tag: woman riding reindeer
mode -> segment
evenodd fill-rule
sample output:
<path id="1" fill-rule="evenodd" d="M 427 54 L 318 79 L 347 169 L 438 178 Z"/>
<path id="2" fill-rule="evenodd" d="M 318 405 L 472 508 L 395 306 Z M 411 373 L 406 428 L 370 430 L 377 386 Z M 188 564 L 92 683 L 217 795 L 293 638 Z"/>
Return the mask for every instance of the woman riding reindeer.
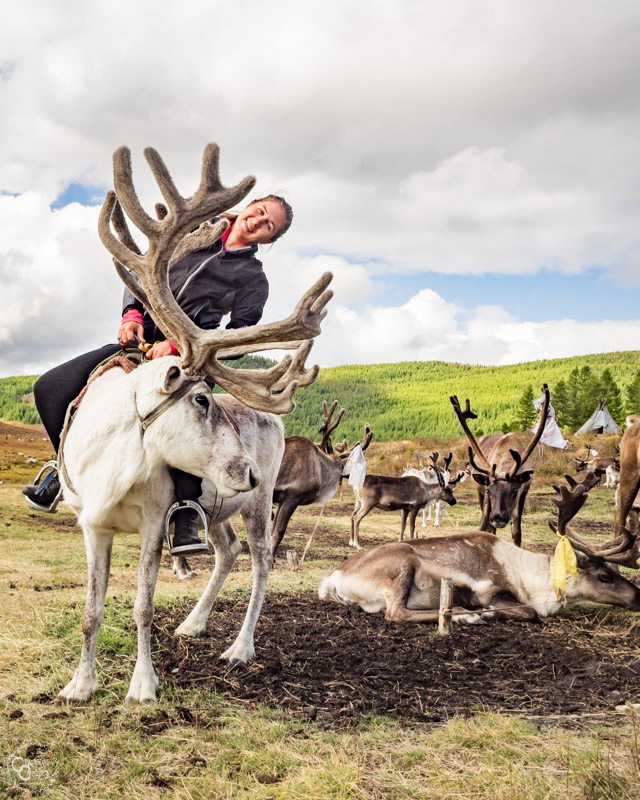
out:
<path id="1" fill-rule="evenodd" d="M 293 215 L 292 208 L 282 197 L 270 194 L 252 202 L 237 215 L 228 214 L 230 225 L 219 240 L 212 236 L 212 223 L 206 222 L 185 237 L 173 256 L 169 277 L 171 290 L 180 307 L 201 329 L 219 328 L 222 316 L 231 314 L 226 328 L 241 328 L 259 323 L 270 288 L 257 255 L 258 245 L 273 243 L 289 229 Z M 140 355 L 140 350 L 146 350 L 146 360 L 179 354 L 173 344 L 157 327 L 141 302 L 125 289 L 121 324 L 118 333 L 118 344 L 110 344 L 77 357 L 40 376 L 34 387 L 35 402 L 50 439 L 57 453 L 68 406 L 78 396 L 97 367 L 119 353 Z M 173 555 L 207 553 L 207 543 L 201 541 L 197 531 L 198 502 L 202 489 L 201 479 L 178 470 L 172 470 L 177 500 L 167 521 L 175 524 L 171 551 Z M 42 511 L 55 512 L 62 493 L 57 470 L 53 469 L 42 481 L 22 488 L 30 506 Z M 164 208 L 159 206 L 159 214 L 164 216 Z"/>

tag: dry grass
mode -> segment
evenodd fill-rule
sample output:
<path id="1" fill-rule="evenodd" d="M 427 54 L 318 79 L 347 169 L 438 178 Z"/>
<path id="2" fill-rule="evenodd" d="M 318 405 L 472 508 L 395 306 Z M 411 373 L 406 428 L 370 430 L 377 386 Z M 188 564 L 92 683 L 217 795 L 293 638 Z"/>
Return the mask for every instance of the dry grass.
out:
<path id="1" fill-rule="evenodd" d="M 470 719 L 456 718 L 436 727 L 375 717 L 362 718 L 357 728 L 342 731 L 264 708 L 246 707 L 198 690 L 163 689 L 159 703 L 150 709 L 122 704 L 136 653 L 131 614 L 136 585 L 137 537 L 121 536 L 115 546 L 105 622 L 99 639 L 98 666 L 101 687 L 94 701 L 84 706 L 60 706 L 47 700 L 68 680 L 78 658 L 81 639 L 80 623 L 86 580 L 83 537 L 65 511 L 53 517 L 34 515 L 23 505 L 19 490 L 24 467 L 17 459 L 20 444 L 1 467 L 0 505 L 2 509 L 0 565 L 0 713 L 4 730 L 0 742 L 0 796 L 27 797 L 42 793 L 54 798 L 227 798 L 283 799 L 322 798 L 377 800 L 384 798 L 476 798 L 538 800 L 631 800 L 640 796 L 639 725 L 632 713 L 611 718 L 605 727 L 581 718 L 537 721 L 480 712 Z M 347 555 L 349 490 L 328 506 L 302 571 L 293 573 L 280 564 L 270 578 L 270 588 L 286 592 L 315 587 L 333 557 Z M 549 484 L 537 481 L 525 522 L 525 542 L 540 549 L 554 546 L 546 524 L 551 515 Z M 186 595 L 196 597 L 207 583 L 209 562 L 204 557 L 194 582 L 180 583 L 167 568 L 161 570 L 156 603 L 166 606 Z M 442 532 L 474 526 L 479 517 L 469 481 L 458 489 L 459 502 L 446 518 Z M 399 515 L 374 512 L 363 521 L 362 536 L 367 545 L 396 539 Z M 312 507 L 298 510 L 283 546 L 302 550 L 320 510 Z M 374 466 L 400 465 L 411 447 L 420 452 L 433 446 L 420 441 L 372 451 Z M 584 514 L 604 521 L 611 516 L 612 492 L 596 488 Z M 242 553 L 224 593 L 248 592 L 250 583 L 247 554 Z M 22 781 L 12 765 L 30 767 L 29 779 Z M 554 463 L 550 474 L 561 473 L 565 463 Z"/>

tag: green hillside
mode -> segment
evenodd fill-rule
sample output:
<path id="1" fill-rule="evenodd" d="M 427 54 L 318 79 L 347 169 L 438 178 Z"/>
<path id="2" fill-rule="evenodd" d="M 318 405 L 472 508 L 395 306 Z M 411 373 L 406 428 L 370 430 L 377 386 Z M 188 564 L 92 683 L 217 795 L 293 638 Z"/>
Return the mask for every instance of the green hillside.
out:
<path id="1" fill-rule="evenodd" d="M 296 393 L 297 408 L 294 413 L 285 419 L 287 434 L 298 434 L 315 438 L 321 419 L 321 401 L 337 399 L 347 412 L 337 432 L 351 442 L 361 437 L 364 422 L 371 423 L 376 441 L 404 440 L 433 435 L 443 438 L 462 434 L 449 400 L 450 395 L 457 394 L 461 401 L 468 397 L 478 417 L 473 429 L 487 433 L 501 430 L 504 424 L 508 425 L 517 417 L 519 400 L 527 387 L 531 385 L 537 396 L 543 382 L 549 383 L 552 404 L 554 400 L 554 385 L 563 380 L 568 384 L 572 370 L 586 366 L 598 374 L 608 368 L 623 393 L 640 368 L 640 353 L 632 351 L 539 361 L 498 367 L 483 367 L 441 362 L 406 362 L 391 364 L 343 366 L 321 370 L 317 383 Z"/>
<path id="2" fill-rule="evenodd" d="M 440 362 L 406 362 L 391 364 L 341 366 L 322 370 L 315 385 L 301 389 L 296 395 L 297 408 L 294 413 L 284 419 L 287 435 L 298 434 L 315 438 L 322 417 L 321 410 L 322 400 L 337 400 L 347 411 L 337 433 L 351 442 L 361 437 L 364 422 L 370 422 L 376 441 L 404 440 L 433 435 L 442 438 L 460 435 L 459 425 L 449 402 L 449 395 L 457 394 L 462 401 L 468 397 L 479 416 L 473 429 L 486 433 L 500 430 L 518 419 L 520 401 L 529 386 L 537 395 L 543 382 L 549 383 L 552 403 L 559 405 L 560 395 L 554 400 L 554 388 L 563 384 L 569 400 L 581 390 L 576 373 L 588 366 L 596 379 L 607 369 L 621 393 L 617 421 L 622 422 L 625 414 L 640 409 L 632 406 L 636 396 L 640 405 L 640 391 L 631 390 L 631 404 L 626 390 L 634 380 L 640 385 L 640 352 L 628 351 L 532 362 L 498 367 L 473 366 Z M 0 379 L 0 417 L 28 422 L 38 421 L 36 410 L 22 398 L 31 391 L 35 377 L 20 377 Z M 587 398 L 587 407 L 593 410 L 597 401 Z M 597 385 L 591 390 L 594 397 L 600 390 Z M 611 395 L 608 387 L 604 394 Z M 263 366 L 253 363 L 246 366 Z"/>

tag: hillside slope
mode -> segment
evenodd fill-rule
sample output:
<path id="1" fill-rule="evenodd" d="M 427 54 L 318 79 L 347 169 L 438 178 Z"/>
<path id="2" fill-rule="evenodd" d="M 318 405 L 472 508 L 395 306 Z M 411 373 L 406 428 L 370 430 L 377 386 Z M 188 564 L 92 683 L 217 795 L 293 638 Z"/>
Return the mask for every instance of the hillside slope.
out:
<path id="1" fill-rule="evenodd" d="M 463 400 L 468 397 L 479 416 L 473 428 L 486 433 L 499 430 L 515 418 L 522 393 L 529 385 L 537 393 L 543 382 L 549 383 L 553 403 L 554 384 L 568 379 L 572 370 L 587 366 L 597 374 L 608 368 L 622 391 L 640 369 L 640 352 L 626 351 L 561 359 L 536 361 L 497 367 L 488 367 L 439 362 L 407 362 L 371 365 L 351 365 L 322 369 L 317 383 L 296 393 L 297 410 L 284 419 L 287 435 L 297 434 L 315 438 L 322 417 L 321 410 L 322 400 L 337 400 L 347 411 L 337 433 L 352 442 L 361 437 L 364 422 L 372 424 L 376 441 L 391 441 L 433 436 L 444 438 L 460 436 L 460 430 L 448 398 L 455 393 Z M 31 391 L 35 376 L 0 379 L 0 417 L 28 422 L 38 422 L 37 411 L 23 398 Z"/>

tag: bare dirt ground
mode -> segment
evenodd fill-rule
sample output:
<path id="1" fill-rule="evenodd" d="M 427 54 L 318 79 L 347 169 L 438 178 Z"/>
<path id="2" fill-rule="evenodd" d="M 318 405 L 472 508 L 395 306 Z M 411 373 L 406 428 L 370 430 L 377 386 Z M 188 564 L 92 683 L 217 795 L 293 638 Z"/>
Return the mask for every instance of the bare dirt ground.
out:
<path id="1" fill-rule="evenodd" d="M 191 608 L 158 609 L 155 620 L 156 654 L 154 658 L 161 682 L 209 688 L 235 699 L 281 707 L 306 717 L 346 724 L 355 722 L 356 715 L 369 712 L 435 721 L 481 709 L 544 716 L 605 712 L 640 694 L 640 622 L 631 624 L 611 611 L 585 607 L 574 613 L 533 624 L 498 622 L 476 627 L 456 626 L 451 637 L 438 636 L 433 626 L 390 623 L 380 616 L 320 600 L 311 592 L 296 595 L 268 593 L 258 626 L 256 661 L 244 668 L 232 668 L 218 656 L 236 636 L 246 609 L 246 599 L 221 601 L 211 616 L 205 637 L 198 640 L 173 637 L 172 633 Z"/>

